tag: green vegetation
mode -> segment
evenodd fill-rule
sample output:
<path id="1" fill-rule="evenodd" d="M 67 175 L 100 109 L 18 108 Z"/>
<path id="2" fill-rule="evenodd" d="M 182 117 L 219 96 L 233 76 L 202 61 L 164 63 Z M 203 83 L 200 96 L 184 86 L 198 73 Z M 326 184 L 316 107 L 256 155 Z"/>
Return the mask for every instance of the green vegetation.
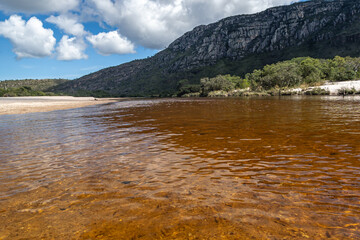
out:
<path id="1" fill-rule="evenodd" d="M 308 57 L 304 58 L 294 58 L 294 59 L 270 65 L 266 65 L 262 70 L 257 70 L 245 76 L 250 81 L 252 90 L 269 90 L 273 88 L 282 88 L 297 87 L 303 84 L 314 85 L 326 81 L 341 81 L 352 80 L 360 78 L 360 58 L 342 57 L 336 56 L 335 58 L 326 60 L 322 59 L 316 59 Z"/>
<path id="2" fill-rule="evenodd" d="M 360 91 L 358 91 L 354 88 L 349 88 L 351 89 L 345 88 L 343 88 L 339 90 L 339 95 L 351 95 L 360 94 Z"/>
<path id="3" fill-rule="evenodd" d="M 203 78 L 200 80 L 200 84 L 191 84 L 187 79 L 179 81 L 177 88 L 177 93 L 176 95 L 180 97 L 185 95 L 186 96 L 208 96 L 212 92 L 217 91 L 228 92 L 237 89 L 244 89 L 249 87 L 250 85 L 247 80 L 237 76 L 225 75 L 219 75 L 213 78 Z"/>
<path id="4" fill-rule="evenodd" d="M 316 43 L 310 41 L 299 46 L 289 47 L 282 50 L 262 53 L 250 54 L 242 59 L 238 60 L 223 59 L 218 61 L 213 65 L 207 66 L 201 66 L 188 70 L 165 72 L 161 69 L 156 68 L 141 72 L 132 79 L 124 82 L 122 86 L 113 91 L 119 92 L 121 96 L 153 96 L 170 97 L 178 94 L 178 83 L 180 80 L 187 79 L 189 84 L 196 85 L 200 85 L 200 79 L 205 78 L 213 78 L 219 75 L 224 75 L 229 74 L 245 78 L 246 74 L 251 73 L 256 69 L 262 69 L 264 66 L 304 56 L 308 56 L 314 59 L 330 59 L 337 55 L 356 57 L 360 56 L 360 50 L 358 42 L 337 43 L 337 38 L 333 41 L 327 41 Z M 150 80 L 148 76 L 152 76 Z"/>
<path id="5" fill-rule="evenodd" d="M 82 90 L 80 90 L 73 94 L 74 97 L 89 97 L 102 98 L 113 97 L 107 92 L 102 90 L 92 91 Z"/>
<path id="6" fill-rule="evenodd" d="M 243 89 L 249 87 L 249 85 L 248 80 L 242 78 L 237 76 L 225 75 L 219 75 L 219 76 L 212 78 L 204 78 L 200 80 L 200 95 L 203 96 L 208 96 L 210 92 L 217 91 L 222 91 L 227 92 L 231 91 L 235 89 Z"/>
<path id="7" fill-rule="evenodd" d="M 166 63 L 169 65 L 160 65 L 159 62 L 152 58 L 142 60 L 148 67 L 144 68 L 133 75 L 120 81 L 120 77 L 111 73 L 102 77 L 100 81 L 91 80 L 74 85 L 72 81 L 62 84 L 55 88 L 55 91 L 68 95 L 78 94 L 79 90 L 81 94 L 85 93 L 80 89 L 103 89 L 110 97 L 153 97 L 194 96 L 194 89 L 190 89 L 184 90 L 189 93 L 180 93 L 179 84 L 183 79 L 187 80 L 188 87 L 193 88 L 200 88 L 200 80 L 203 78 L 213 78 L 222 75 L 230 74 L 245 79 L 246 74 L 251 73 L 256 69 L 263 69 L 264 66 L 304 56 L 308 56 L 314 59 L 330 59 L 337 55 L 356 57 L 360 56 L 359 41 L 350 41 L 342 42 L 340 38 L 335 38 L 331 40 L 318 42 L 308 41 L 298 46 L 287 47 L 281 50 L 250 54 L 239 60 L 225 59 L 218 60 L 215 64 L 209 65 L 199 65 L 190 69 L 184 69 L 180 70 L 167 68 L 173 63 Z M 170 50 L 166 49 L 161 54 L 165 57 Z M 86 90 L 89 95 L 85 96 L 94 96 L 93 92 Z M 186 57 L 186 54 L 181 54 L 180 58 Z M 315 78 L 313 75 L 308 78 L 310 83 L 311 77 Z M 199 93 L 200 89 L 195 91 Z"/>
<path id="8" fill-rule="evenodd" d="M 164 77 L 161 82 L 157 82 L 155 78 L 159 78 L 162 76 L 154 74 L 144 82 L 140 81 L 136 83 L 141 85 L 135 87 L 129 82 L 125 81 L 119 86 L 111 79 L 106 79 L 110 86 L 117 88 L 128 88 L 140 89 L 140 91 L 134 92 L 128 92 L 113 94 L 110 87 L 104 90 L 89 91 L 87 90 L 79 90 L 69 93 L 55 92 L 57 85 L 66 84 L 67 80 L 57 79 L 4 81 L 0 82 L 0 96 L 33 96 L 56 95 L 71 95 L 79 97 L 90 96 L 99 98 L 106 97 L 120 97 L 124 96 L 141 97 L 145 96 L 158 97 L 167 97 L 171 96 L 186 97 L 235 97 L 239 96 L 288 95 L 297 94 L 292 89 L 297 88 L 306 89 L 311 86 L 317 86 L 326 81 L 342 81 L 360 79 L 360 58 L 344 57 L 337 56 L 332 59 L 319 59 L 308 57 L 299 57 L 273 64 L 269 64 L 246 74 L 240 75 L 219 74 L 213 77 L 206 76 L 196 80 L 194 76 L 198 74 L 192 76 L 182 73 L 185 76 L 190 77 L 179 81 L 174 81 Z M 303 94 L 310 95 L 326 95 L 330 93 L 319 88 L 312 88 L 302 92 Z M 344 89 L 340 94 L 360 94 L 354 89 Z M 225 62 L 220 62 L 214 68 L 219 68 L 227 69 Z M 159 91 L 159 84 L 163 86 L 163 91 Z M 143 74 L 150 74 L 153 72 L 150 71 Z M 236 66 L 229 63 L 231 68 Z M 233 69 L 232 73 L 239 72 Z M 164 88 L 166 86 L 170 88 Z"/>
<path id="9" fill-rule="evenodd" d="M 53 93 L 45 93 L 41 91 L 36 91 L 31 88 L 31 87 L 24 86 L 24 87 L 17 88 L 13 88 L 5 89 L 0 88 L 0 97 L 10 97 L 27 96 L 43 96 L 56 95 Z"/>
<path id="10" fill-rule="evenodd" d="M 337 56 L 332 59 L 317 59 L 309 57 L 293 58 L 295 59 L 279 62 L 275 64 L 267 65 L 261 69 L 255 70 L 251 73 L 246 74 L 244 79 L 237 76 L 225 75 L 221 75 L 211 78 L 202 78 L 199 85 L 193 84 L 189 84 L 188 80 L 179 81 L 177 96 L 187 96 L 196 95 L 213 97 L 218 96 L 238 96 L 249 95 L 249 92 L 266 93 L 269 95 L 291 95 L 292 93 L 289 89 L 297 87 L 302 87 L 315 86 L 327 81 L 342 81 L 360 79 L 360 58 L 342 57 Z M 315 88 L 306 92 L 307 95 L 325 95 L 330 93 L 319 88 Z M 348 94 L 354 91 L 343 91 Z"/>
<path id="11" fill-rule="evenodd" d="M 307 91 L 305 91 L 305 95 L 329 95 L 330 93 L 330 92 L 324 89 L 318 88 L 315 88 L 311 89 Z"/>
<path id="12" fill-rule="evenodd" d="M 178 83 L 177 90 L 177 96 L 181 96 L 192 93 L 199 92 L 200 92 L 200 85 L 196 84 L 190 84 L 188 80 L 186 79 L 182 80 L 181 79 Z"/>
<path id="13" fill-rule="evenodd" d="M 0 97 L 7 97 L 30 96 L 47 96 L 60 95 L 56 94 L 52 91 L 52 88 L 60 84 L 67 82 L 69 80 L 59 79 L 48 79 L 38 80 L 27 79 L 23 80 L 12 80 L 0 81 Z"/>
<path id="14" fill-rule="evenodd" d="M 4 89 L 6 90 L 12 88 L 14 89 L 24 87 L 30 87 L 32 90 L 37 91 L 42 91 L 44 92 L 52 90 L 50 89 L 58 85 L 66 82 L 70 80 L 60 79 L 43 79 L 39 80 L 31 79 L 26 79 L 24 80 L 10 80 L 0 81 L 0 89 Z"/>
<path id="15" fill-rule="evenodd" d="M 7 97 L 30 96 L 44 96 L 67 95 L 71 95 L 77 97 L 86 97 L 90 96 L 100 98 L 113 97 L 108 92 L 101 90 L 94 91 L 80 90 L 74 93 L 66 93 L 55 91 L 55 87 L 61 84 L 68 82 L 70 80 L 60 79 L 48 79 L 38 80 L 27 79 L 23 80 L 12 80 L 0 81 L 0 97 Z"/>

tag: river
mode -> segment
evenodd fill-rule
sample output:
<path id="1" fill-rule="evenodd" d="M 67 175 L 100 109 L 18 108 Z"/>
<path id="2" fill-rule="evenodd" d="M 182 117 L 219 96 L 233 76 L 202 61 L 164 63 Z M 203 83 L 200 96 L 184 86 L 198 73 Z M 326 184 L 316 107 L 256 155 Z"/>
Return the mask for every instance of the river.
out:
<path id="1" fill-rule="evenodd" d="M 310 97 L 300 97 L 217 99 L 141 99 L 75 109 L 50 112 L 0 116 L 0 239 L 355 239 L 360 239 L 360 97 Z"/>

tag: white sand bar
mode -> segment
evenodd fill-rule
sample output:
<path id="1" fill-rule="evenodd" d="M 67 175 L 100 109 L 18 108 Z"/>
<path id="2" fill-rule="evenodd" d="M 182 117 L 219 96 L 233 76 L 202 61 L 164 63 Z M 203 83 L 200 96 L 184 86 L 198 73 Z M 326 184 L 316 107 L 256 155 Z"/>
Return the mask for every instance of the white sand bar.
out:
<path id="1" fill-rule="evenodd" d="M 353 87 L 356 91 L 360 91 L 360 80 L 355 80 L 357 81 L 351 81 L 333 82 L 329 82 L 323 85 L 319 86 L 322 90 L 323 89 L 330 91 L 330 95 L 338 95 L 338 92 L 343 89 L 353 89 Z"/>
<path id="2" fill-rule="evenodd" d="M 21 114 L 35 112 L 45 112 L 49 111 L 69 109 L 73 108 L 77 108 L 94 105 L 101 104 L 118 101 L 118 99 L 96 99 L 92 97 L 82 97 L 60 96 L 40 96 L 38 97 L 5 97 L 7 98 L 0 97 L 0 115 L 9 114 Z"/>

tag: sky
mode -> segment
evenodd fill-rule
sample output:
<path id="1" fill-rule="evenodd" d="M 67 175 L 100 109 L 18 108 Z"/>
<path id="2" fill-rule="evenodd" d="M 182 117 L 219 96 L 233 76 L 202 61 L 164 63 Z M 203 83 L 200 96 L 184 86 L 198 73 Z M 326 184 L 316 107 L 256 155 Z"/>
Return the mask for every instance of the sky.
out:
<path id="1" fill-rule="evenodd" d="M 295 0 L 30 0 L 0 0 L 0 80 L 59 78 L 74 79 L 107 67 L 114 66 L 127 62 L 152 56 L 166 47 L 173 41 L 188 31 L 199 25 L 212 23 L 229 16 L 259 12 L 270 7 L 289 4 Z"/>

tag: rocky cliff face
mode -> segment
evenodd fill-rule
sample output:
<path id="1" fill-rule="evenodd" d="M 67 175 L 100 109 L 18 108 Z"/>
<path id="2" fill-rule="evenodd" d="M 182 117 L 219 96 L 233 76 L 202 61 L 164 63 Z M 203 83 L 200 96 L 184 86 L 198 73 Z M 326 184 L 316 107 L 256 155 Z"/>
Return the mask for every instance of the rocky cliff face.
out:
<path id="1" fill-rule="evenodd" d="M 204 69 L 209 66 L 217 66 L 224 61 L 237 63 L 240 67 L 249 56 L 260 65 L 273 62 L 280 59 L 266 57 L 266 62 L 259 58 L 291 49 L 298 49 L 294 56 L 309 55 L 314 55 L 311 49 L 325 43 L 326 48 L 335 47 L 331 54 L 359 54 L 351 48 L 346 51 L 346 46 L 353 44 L 357 45 L 360 41 L 359 35 L 360 31 L 360 0 L 316 0 L 291 5 L 272 8 L 257 14 L 233 16 L 205 26 L 198 26 L 175 41 L 166 49 L 151 58 L 131 62 L 116 67 L 108 68 L 62 85 L 58 90 L 75 91 L 80 89 L 87 90 L 103 90 L 111 93 L 125 96 L 134 95 L 147 95 L 156 94 L 165 90 L 170 93 L 174 91 L 177 81 L 184 77 L 189 78 L 194 82 L 199 81 L 201 75 L 205 74 Z M 224 67 L 217 71 L 209 71 L 210 75 L 221 73 L 228 73 Z M 321 51 L 317 51 L 318 57 L 322 57 Z M 252 70 L 250 65 L 248 71 Z"/>

